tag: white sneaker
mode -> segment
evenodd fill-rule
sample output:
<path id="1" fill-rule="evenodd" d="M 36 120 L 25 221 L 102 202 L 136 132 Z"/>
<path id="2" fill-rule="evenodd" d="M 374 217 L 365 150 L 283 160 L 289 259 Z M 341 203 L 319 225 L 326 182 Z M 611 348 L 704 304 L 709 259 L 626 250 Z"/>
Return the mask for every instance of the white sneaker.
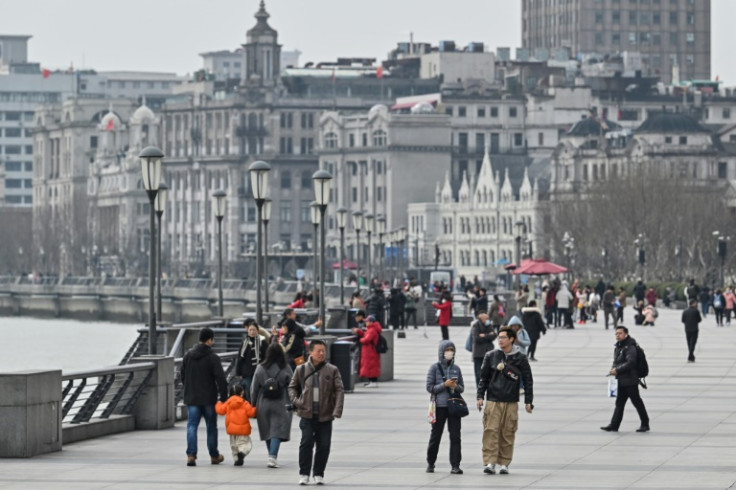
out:
<path id="1" fill-rule="evenodd" d="M 499 474 L 509 474 L 509 470 L 507 465 L 501 465 L 499 470 Z"/>
<path id="2" fill-rule="evenodd" d="M 276 458 L 269 457 L 268 460 L 267 467 L 272 468 L 279 468 Z"/>
<path id="3" fill-rule="evenodd" d="M 299 485 L 307 485 L 309 482 L 309 476 L 307 475 L 300 475 L 299 481 Z"/>
<path id="4" fill-rule="evenodd" d="M 324 485 L 324 480 L 323 476 L 314 476 L 314 480 L 317 485 Z"/>
<path id="5" fill-rule="evenodd" d="M 494 475 L 496 472 L 496 465 L 494 464 L 489 464 L 485 466 L 483 472 L 487 474 Z"/>
<path id="6" fill-rule="evenodd" d="M 377 388 L 378 386 L 378 384 L 374 382 L 371 382 L 364 386 L 367 388 Z"/>

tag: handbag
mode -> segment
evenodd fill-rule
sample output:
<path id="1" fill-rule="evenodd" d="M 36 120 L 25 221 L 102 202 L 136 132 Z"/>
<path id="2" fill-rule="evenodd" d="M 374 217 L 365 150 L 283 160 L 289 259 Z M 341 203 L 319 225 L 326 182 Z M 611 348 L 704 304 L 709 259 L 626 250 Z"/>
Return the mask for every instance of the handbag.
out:
<path id="1" fill-rule="evenodd" d="M 610 377 L 608 380 L 608 397 L 612 398 L 616 398 L 617 397 L 618 387 L 618 382 L 616 378 Z"/>
<path id="2" fill-rule="evenodd" d="M 306 361 L 305 356 L 303 355 L 296 357 L 293 358 L 293 361 L 296 366 L 299 366 L 305 363 Z"/>
<path id="3" fill-rule="evenodd" d="M 436 421 L 436 404 L 435 397 L 433 394 L 430 398 L 429 408 L 428 413 L 427 419 L 430 424 L 434 424 Z"/>
<path id="4" fill-rule="evenodd" d="M 447 407 L 449 416 L 464 417 L 469 415 L 469 409 L 465 401 L 459 393 L 455 393 L 448 399 L 448 403 Z"/>

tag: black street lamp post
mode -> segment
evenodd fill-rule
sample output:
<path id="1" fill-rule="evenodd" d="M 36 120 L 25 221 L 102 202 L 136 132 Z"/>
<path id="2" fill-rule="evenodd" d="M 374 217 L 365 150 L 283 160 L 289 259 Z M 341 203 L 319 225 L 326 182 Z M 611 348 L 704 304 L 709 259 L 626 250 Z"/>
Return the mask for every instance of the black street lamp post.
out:
<path id="1" fill-rule="evenodd" d="M 521 253 L 521 244 L 523 239 L 526 234 L 526 226 L 523 221 L 519 220 L 515 224 L 517 234 L 515 238 L 516 244 L 516 269 L 518 270 L 521 266 L 521 262 L 522 258 Z M 518 289 L 521 283 L 521 274 L 515 274 L 516 277 L 515 282 L 515 287 Z"/>
<path id="2" fill-rule="evenodd" d="M 156 196 L 158 192 L 161 178 L 161 166 L 164 155 L 161 150 L 152 146 L 143 149 L 139 155 L 141 166 L 143 186 L 148 195 L 149 201 L 149 219 L 150 223 L 149 234 L 149 355 L 155 355 L 157 350 L 156 345 L 156 320 L 154 298 L 155 276 L 156 269 L 155 265 L 156 259 L 153 240 L 156 232 L 155 225 L 155 213 L 154 209 Z"/>
<path id="3" fill-rule="evenodd" d="M 568 270 L 568 281 L 570 281 L 572 277 L 571 262 L 571 257 L 574 250 L 575 244 L 575 239 L 570 233 L 566 231 L 563 236 L 562 241 L 565 252 L 566 260 L 566 266 Z"/>
<path id="4" fill-rule="evenodd" d="M 379 215 L 376 220 L 377 231 L 379 235 L 379 257 L 380 265 L 379 272 L 381 281 L 385 280 L 385 257 L 384 236 L 386 232 L 386 220 L 383 215 Z"/>
<path id="5" fill-rule="evenodd" d="M 717 241 L 717 253 L 720 259 L 720 282 L 719 286 L 725 289 L 724 270 L 725 266 L 725 262 L 727 255 L 727 243 L 730 239 L 730 236 L 726 236 L 722 235 L 719 231 L 714 231 L 713 234 Z"/>
<path id="6" fill-rule="evenodd" d="M 162 241 L 163 229 L 161 225 L 162 216 L 165 210 L 166 201 L 168 194 L 168 187 L 164 182 L 160 182 L 157 195 L 155 199 L 155 210 L 157 218 L 158 231 L 157 236 L 157 257 L 156 261 L 157 267 L 157 318 L 158 322 L 162 322 L 162 297 L 161 293 L 162 273 Z"/>
<path id="7" fill-rule="evenodd" d="M 319 227 L 321 220 L 318 203 L 316 201 L 312 201 L 310 205 L 310 218 L 314 228 L 313 243 L 313 276 L 312 280 L 314 293 L 316 294 L 317 290 L 318 266 L 318 258 L 319 234 Z"/>
<path id="8" fill-rule="evenodd" d="M 348 209 L 341 207 L 336 210 L 336 219 L 338 228 L 340 232 L 340 251 L 339 255 L 340 265 L 340 272 L 339 276 L 340 282 L 340 304 L 345 306 L 344 287 L 344 270 L 345 252 L 344 248 L 345 242 L 345 229 L 347 222 L 347 217 Z"/>
<path id="9" fill-rule="evenodd" d="M 367 263 L 367 276 L 368 284 L 372 284 L 372 280 L 373 276 L 372 271 L 372 258 L 373 254 L 371 238 L 374 230 L 375 219 L 372 214 L 366 214 L 364 218 L 364 222 L 366 233 L 367 233 L 368 251 L 366 259 Z"/>
<path id="10" fill-rule="evenodd" d="M 638 263 L 640 267 L 640 276 L 642 280 L 645 280 L 645 264 L 646 260 L 644 244 L 645 244 L 645 239 L 644 235 L 640 233 L 635 240 L 634 243 L 637 249 L 637 253 Z"/>
<path id="11" fill-rule="evenodd" d="M 223 272 L 222 261 L 222 222 L 227 208 L 226 193 L 224 190 L 218 190 L 212 195 L 215 202 L 215 213 L 217 221 L 218 249 L 218 311 L 220 319 L 224 317 L 223 293 L 222 286 L 222 276 Z"/>
<path id="12" fill-rule="evenodd" d="M 257 208 L 257 242 L 256 265 L 256 291 L 257 295 L 256 304 L 256 320 L 259 326 L 263 326 L 262 305 L 261 297 L 262 287 L 262 276 L 261 259 L 263 246 L 262 227 L 262 208 L 268 195 L 269 179 L 268 179 L 271 168 L 269 164 L 263 161 L 256 161 L 251 164 L 248 170 L 250 174 L 252 190 Z"/>
<path id="13" fill-rule="evenodd" d="M 315 200 L 319 206 L 321 226 L 320 253 L 320 319 L 322 322 L 320 326 L 320 334 L 325 335 L 326 314 L 325 295 L 325 259 L 326 221 L 325 216 L 330 198 L 330 189 L 333 176 L 325 170 L 319 170 L 313 174 L 312 178 L 314 186 Z"/>
<path id="14" fill-rule="evenodd" d="M 357 281 L 358 285 L 358 291 L 360 288 L 360 255 L 361 250 L 360 239 L 360 232 L 363 226 L 363 213 L 360 211 L 355 211 L 352 215 L 353 223 L 353 227 L 356 233 L 355 257 Z"/>
<path id="15" fill-rule="evenodd" d="M 268 262 L 268 226 L 271 217 L 272 201 L 270 198 L 265 198 L 262 210 L 262 216 L 264 239 L 264 264 L 263 268 L 264 274 L 264 302 L 266 311 L 269 311 L 270 307 L 269 300 L 269 285 Z"/>

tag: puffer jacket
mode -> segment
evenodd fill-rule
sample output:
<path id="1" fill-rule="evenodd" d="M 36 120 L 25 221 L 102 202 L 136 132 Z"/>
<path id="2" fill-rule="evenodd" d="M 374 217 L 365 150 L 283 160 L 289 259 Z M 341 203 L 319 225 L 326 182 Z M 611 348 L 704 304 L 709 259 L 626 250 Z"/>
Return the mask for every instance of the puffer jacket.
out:
<path id="1" fill-rule="evenodd" d="M 627 338 L 615 344 L 613 368 L 617 371 L 616 378 L 620 386 L 634 386 L 638 384 L 639 376 L 637 370 L 637 359 L 636 342 L 632 337 L 628 336 Z"/>
<path id="2" fill-rule="evenodd" d="M 320 422 L 328 422 L 341 417 L 344 403 L 344 389 L 342 379 L 337 367 L 327 362 L 315 375 L 310 375 L 317 368 L 310 359 L 296 369 L 288 387 L 289 399 L 296 409 L 296 415 L 306 419 L 313 419 L 313 395 L 314 377 L 319 376 L 319 407 L 318 416 Z"/>
<path id="3" fill-rule="evenodd" d="M 435 402 L 437 407 L 447 407 L 448 400 L 450 396 L 451 392 L 464 393 L 464 384 L 461 369 L 455 364 L 454 359 L 448 363 L 444 358 L 444 351 L 451 347 L 455 350 L 455 344 L 451 341 L 445 340 L 439 343 L 438 354 L 438 362 L 431 365 L 429 368 L 426 379 L 426 391 L 435 395 Z M 458 388 L 452 391 L 444 385 L 445 379 L 457 378 Z M 445 375 L 443 378 L 443 370 Z"/>
<path id="4" fill-rule="evenodd" d="M 512 365 L 519 374 L 524 384 L 525 405 L 533 403 L 533 381 L 531 369 L 527 358 L 518 347 L 514 346 L 508 355 L 500 349 L 487 353 L 483 360 L 477 392 L 477 399 L 483 399 L 496 402 L 519 402 L 520 380 L 512 380 L 504 374 L 506 364 Z"/>
<path id="5" fill-rule="evenodd" d="M 238 395 L 233 395 L 225 402 L 218 402 L 215 407 L 216 413 L 226 416 L 225 422 L 227 435 L 236 435 L 249 436 L 251 433 L 251 425 L 249 419 L 256 416 L 256 408 L 252 406 L 244 399 Z"/>

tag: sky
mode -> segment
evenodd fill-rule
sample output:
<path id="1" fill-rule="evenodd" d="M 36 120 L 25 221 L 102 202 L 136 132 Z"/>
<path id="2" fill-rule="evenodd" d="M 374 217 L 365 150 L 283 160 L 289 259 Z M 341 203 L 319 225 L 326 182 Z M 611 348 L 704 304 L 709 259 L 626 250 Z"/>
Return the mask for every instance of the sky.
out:
<path id="1" fill-rule="evenodd" d="M 201 67 L 199 53 L 239 47 L 245 40 L 245 32 L 255 24 L 254 14 L 258 9 L 259 0 L 128 0 L 122 2 L 92 0 L 0 0 L 0 34 L 32 34 L 29 46 L 29 60 L 40 62 L 44 68 L 92 68 L 98 70 L 134 70 L 176 72 L 181 75 L 193 72 Z M 266 0 L 266 7 L 271 16 L 268 23 L 279 32 L 279 41 L 285 50 L 302 51 L 300 62 L 332 61 L 339 57 L 372 57 L 382 60 L 398 41 L 408 41 L 412 32 L 416 42 L 429 42 L 435 45 L 441 40 L 455 40 L 461 47 L 471 42 L 483 42 L 491 49 L 501 46 L 516 47 L 521 45 L 520 0 Z M 719 76 L 728 86 L 736 86 L 736 65 L 729 55 L 734 40 L 731 24 L 736 15 L 736 0 L 712 0 L 712 77 Z"/>

